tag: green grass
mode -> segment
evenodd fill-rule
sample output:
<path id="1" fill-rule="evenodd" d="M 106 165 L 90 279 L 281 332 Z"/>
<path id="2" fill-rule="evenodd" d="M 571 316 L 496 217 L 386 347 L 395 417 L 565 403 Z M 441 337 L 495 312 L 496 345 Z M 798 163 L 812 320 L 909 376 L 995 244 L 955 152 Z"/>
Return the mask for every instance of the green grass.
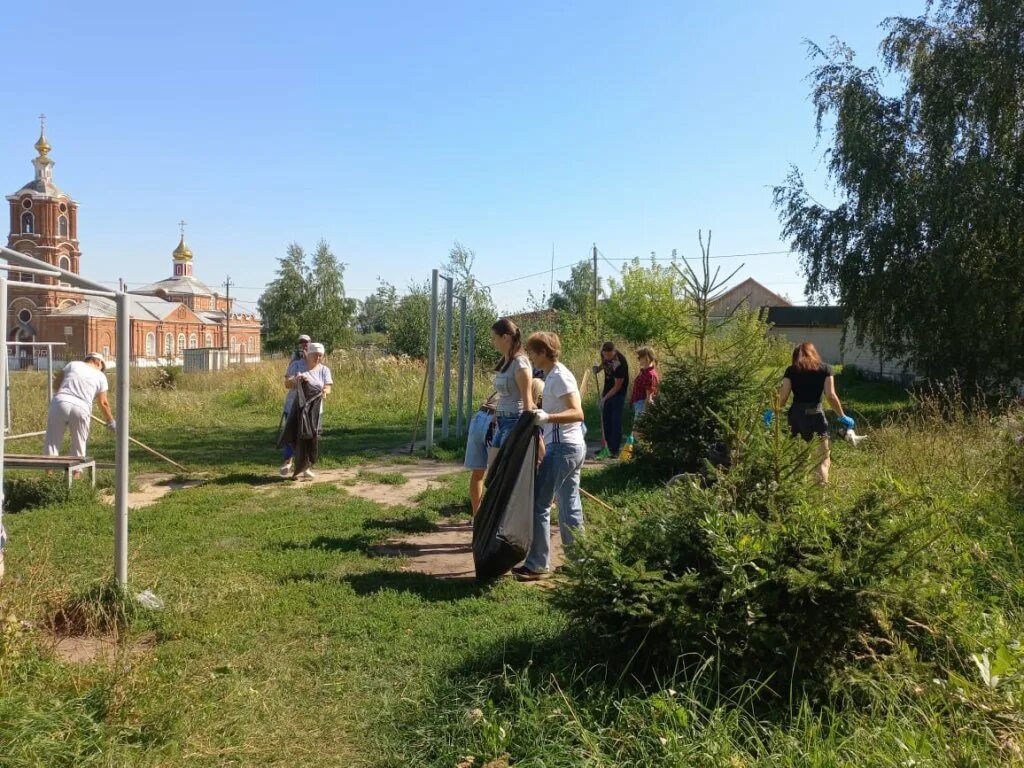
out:
<path id="1" fill-rule="evenodd" d="M 408 482 L 408 478 L 400 472 L 378 472 L 366 470 L 360 470 L 358 474 L 359 479 L 365 482 L 388 485 L 403 485 Z"/>
<path id="2" fill-rule="evenodd" d="M 132 410 L 138 437 L 209 477 L 206 485 L 173 493 L 131 516 L 132 593 L 151 587 L 165 601 L 164 611 L 129 611 L 105 587 L 113 566 L 110 508 L 91 498 L 75 498 L 4 516 L 11 535 L 0 607 L 0 766 L 453 766 L 470 754 L 478 767 L 507 753 L 517 766 L 986 766 L 1021 764 L 1021 655 L 1016 642 L 1024 629 L 1020 507 L 1006 500 L 994 464 L 1001 448 L 990 420 L 967 417 L 940 425 L 922 422 L 899 389 L 840 375 L 839 392 L 871 437 L 864 447 L 836 444 L 833 486 L 819 497 L 823 505 L 857 492 L 884 471 L 910 486 L 926 489 L 946 506 L 950 529 L 936 568 L 949 601 L 934 632 L 999 663 L 1002 681 L 986 684 L 971 659 L 946 656 L 928 663 L 900 651 L 867 671 L 855 670 L 825 697 L 762 701 L 752 687 L 723 690 L 713 662 L 643 688 L 571 630 L 544 590 L 505 580 L 491 585 L 443 581 L 402 570 L 403 561 L 378 555 L 373 547 L 391 537 L 426 532 L 442 521 L 467 519 L 468 499 L 464 474 L 448 478 L 408 507 L 383 507 L 330 485 L 293 486 L 276 478 L 273 439 L 281 396 L 275 366 L 225 376 L 184 376 L 176 392 L 148 390 L 142 375 Z M 414 365 L 353 366 L 328 401 L 324 464 L 356 466 L 409 440 L 423 371 Z M 72 609 L 88 632 L 112 624 L 132 638 L 155 632 L 156 650 L 91 665 L 69 665 L 55 658 L 46 628 L 62 609 Z M 620 464 L 586 472 L 582 485 L 627 514 L 642 501 L 655 504 L 661 492 Z M 394 470 L 360 478 L 397 483 L 409 458 L 388 456 Z M 585 501 L 589 528 L 598 532 L 610 514 Z M 15 390 L 16 426 L 35 395 Z M 136 471 L 164 468 L 140 452 L 132 452 Z M 110 439 L 97 429 L 95 451 L 104 456 Z"/>

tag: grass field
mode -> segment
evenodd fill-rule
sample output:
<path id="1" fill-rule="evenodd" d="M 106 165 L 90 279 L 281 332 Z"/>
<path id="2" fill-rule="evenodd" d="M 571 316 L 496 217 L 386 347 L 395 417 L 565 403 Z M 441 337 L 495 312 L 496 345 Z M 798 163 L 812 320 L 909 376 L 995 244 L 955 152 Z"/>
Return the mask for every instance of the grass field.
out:
<path id="1" fill-rule="evenodd" d="M 865 449 L 836 445 L 833 486 L 819 494 L 827 505 L 889 474 L 902 484 L 928 489 L 948 513 L 950 532 L 943 550 L 951 605 L 940 631 L 991 659 L 987 678 L 969 658 L 941 666 L 887 662 L 816 701 L 799 696 L 765 705 L 749 690 L 726 690 L 716 683 L 713 664 L 704 673 L 644 687 L 614 675 L 602 659 L 588 656 L 545 590 L 504 580 L 490 585 L 446 581 L 400 570 L 401 560 L 375 555 L 372 546 L 392 536 L 430 530 L 437 521 L 464 518 L 469 508 L 464 476 L 455 476 L 406 507 L 384 507 L 332 485 L 291 486 L 276 482 L 274 441 L 281 400 L 278 367 L 270 364 L 225 374 L 184 376 L 173 391 L 159 389 L 142 373 L 132 399 L 133 434 L 203 474 L 205 485 L 171 494 L 131 516 L 132 590 L 151 588 L 167 606 L 132 616 L 117 660 L 71 665 L 53 653 L 47 619 L 108 579 L 112 569 L 111 508 L 88 498 L 4 516 L 11 538 L 0 602 L 0 766 L 485 766 L 758 766 L 978 766 L 1023 764 L 1021 635 L 1024 600 L 1020 565 L 1020 507 L 1004 494 L 994 423 L 979 416 L 934 420 L 894 388 L 839 376 L 838 389 L 871 438 Z M 419 364 L 356 358 L 334 362 L 336 386 L 326 414 L 325 466 L 359 465 L 409 440 L 423 379 Z M 658 494 L 639 483 L 625 466 L 588 470 L 583 486 L 625 510 Z M 28 376 L 15 380 L 14 419 L 18 430 L 41 429 L 41 383 Z M 402 484 L 403 462 L 364 473 L 366 483 Z M 150 457 L 134 451 L 135 471 L 165 469 Z M 111 438 L 96 431 L 95 453 L 112 457 Z M 590 527 L 600 530 L 603 511 L 585 501 Z M 133 654 L 131 644 L 145 637 L 156 643 Z"/>

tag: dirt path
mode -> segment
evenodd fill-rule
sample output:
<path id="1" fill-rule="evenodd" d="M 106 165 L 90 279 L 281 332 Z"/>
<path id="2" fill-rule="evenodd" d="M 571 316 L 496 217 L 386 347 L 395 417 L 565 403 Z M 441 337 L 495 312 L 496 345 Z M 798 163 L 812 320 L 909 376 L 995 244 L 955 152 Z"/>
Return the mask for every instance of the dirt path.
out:
<path id="1" fill-rule="evenodd" d="M 475 569 L 472 548 L 472 522 L 466 521 L 441 525 L 437 531 L 408 537 L 391 539 L 374 550 L 380 555 L 406 558 L 401 570 L 429 575 L 444 579 L 462 580 L 475 578 Z M 554 568 L 565 562 L 557 525 L 553 525 L 551 533 L 551 563 Z"/>
<path id="2" fill-rule="evenodd" d="M 269 483 L 253 487 L 260 492 L 271 492 L 290 486 L 301 486 L 329 483 L 338 485 L 351 494 L 387 506 L 412 506 L 419 495 L 426 490 L 437 486 L 439 479 L 465 471 L 460 465 L 430 461 L 421 461 L 416 463 L 402 464 L 383 462 L 375 462 L 342 469 L 314 469 L 315 477 L 310 480 L 293 480 L 282 478 L 280 483 Z M 381 482 L 385 478 L 401 474 L 405 479 L 404 483 Z"/>
<path id="3" fill-rule="evenodd" d="M 129 509 L 138 509 L 151 506 L 170 492 L 198 486 L 202 484 L 203 480 L 176 480 L 174 475 L 166 473 L 143 473 L 134 478 L 134 484 L 138 489 L 129 492 L 128 505 Z M 104 503 L 114 504 L 114 494 L 107 493 L 102 496 Z"/>

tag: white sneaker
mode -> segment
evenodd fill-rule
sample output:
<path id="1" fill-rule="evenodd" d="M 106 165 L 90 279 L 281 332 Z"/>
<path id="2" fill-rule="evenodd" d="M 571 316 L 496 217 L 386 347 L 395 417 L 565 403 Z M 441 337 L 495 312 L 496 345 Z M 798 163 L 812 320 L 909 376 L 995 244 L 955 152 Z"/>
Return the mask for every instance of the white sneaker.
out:
<path id="1" fill-rule="evenodd" d="M 301 475 L 302 478 L 307 479 L 311 479 L 315 478 L 315 474 L 309 469 L 306 469 Z"/>
<path id="2" fill-rule="evenodd" d="M 290 460 L 281 466 L 279 472 L 282 477 L 286 477 L 290 475 L 292 471 L 292 464 Z"/>

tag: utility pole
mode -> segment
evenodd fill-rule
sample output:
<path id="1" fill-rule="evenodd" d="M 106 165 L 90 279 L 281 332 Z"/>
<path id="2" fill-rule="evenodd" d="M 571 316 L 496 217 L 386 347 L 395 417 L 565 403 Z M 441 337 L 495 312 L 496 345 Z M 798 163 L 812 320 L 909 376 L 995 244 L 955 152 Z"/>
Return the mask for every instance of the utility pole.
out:
<path id="1" fill-rule="evenodd" d="M 230 289 L 232 285 L 230 275 L 227 275 L 225 280 L 226 296 L 225 319 L 226 317 L 225 346 L 228 351 L 228 365 L 230 365 L 230 356 L 231 352 L 230 341 L 230 320 L 231 308 Z"/>
<path id="2" fill-rule="evenodd" d="M 598 251 L 596 247 L 596 242 L 593 245 L 593 270 L 594 274 L 593 293 L 594 318 L 595 330 L 595 338 L 600 343 L 600 335 L 598 307 L 599 284 L 598 273 Z"/>

